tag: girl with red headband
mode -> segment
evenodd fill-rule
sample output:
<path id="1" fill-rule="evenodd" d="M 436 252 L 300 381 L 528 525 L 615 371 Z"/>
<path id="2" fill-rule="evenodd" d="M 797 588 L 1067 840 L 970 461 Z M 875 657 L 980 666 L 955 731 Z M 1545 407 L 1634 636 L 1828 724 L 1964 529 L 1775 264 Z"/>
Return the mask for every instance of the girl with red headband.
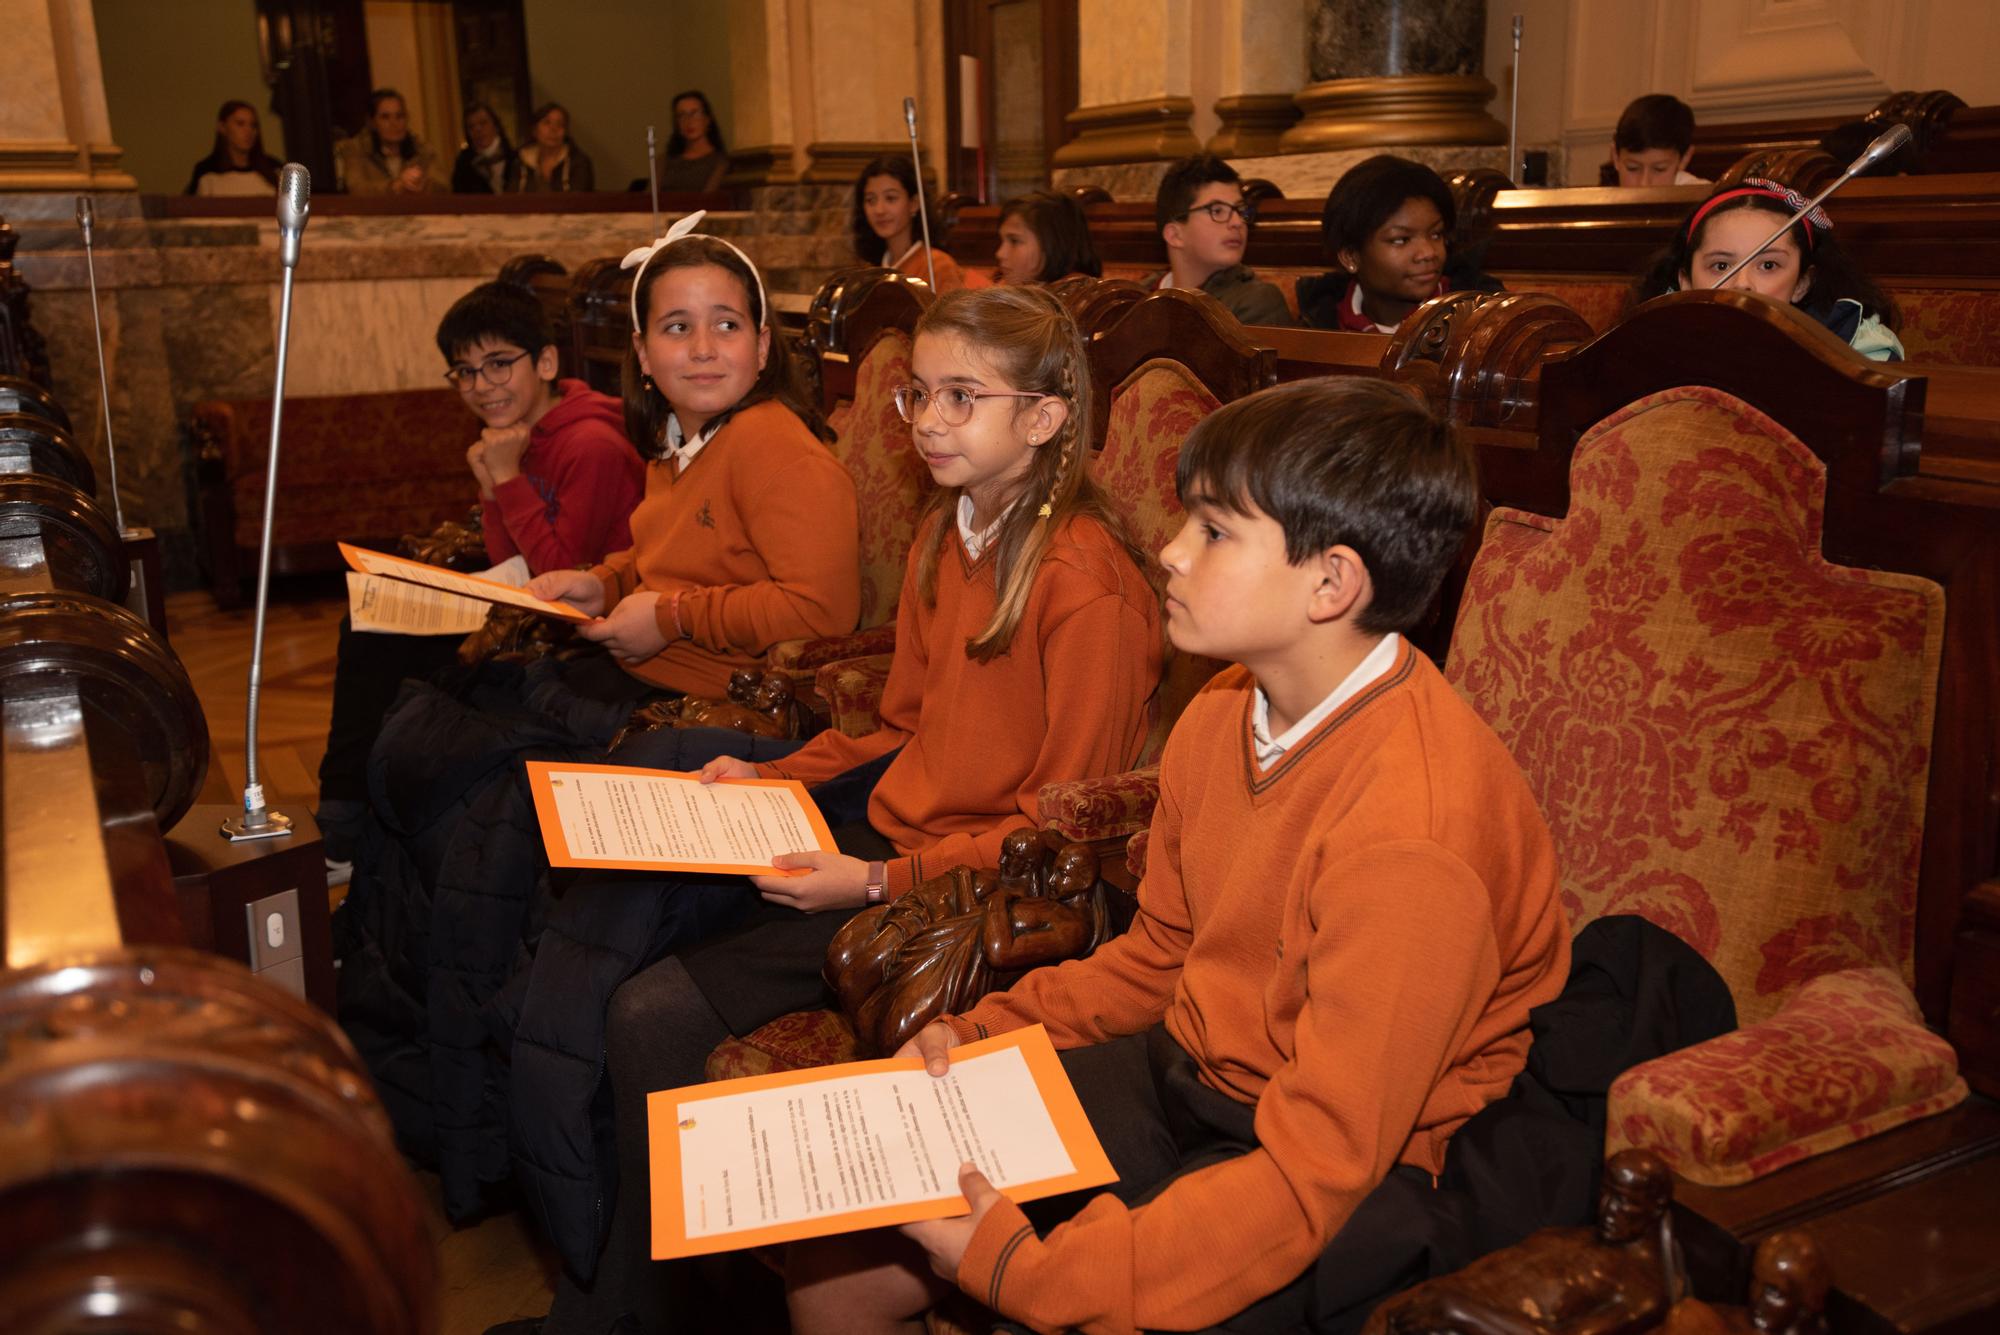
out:
<path id="1" fill-rule="evenodd" d="M 1799 308 L 1872 360 L 1901 360 L 1904 351 L 1893 330 L 1897 320 L 1894 303 L 1852 263 L 1834 236 L 1833 225 L 1823 209 L 1814 208 L 1768 245 L 1757 250 L 1778 224 L 1805 206 L 1805 198 L 1789 188 L 1761 178 L 1746 178 L 1740 185 L 1720 187 L 1677 228 L 1673 242 L 1641 280 L 1636 291 L 1640 301 L 1671 291 L 1712 288 L 1747 254 L 1756 253 L 1726 284 L 1731 289 L 1753 292 Z"/>

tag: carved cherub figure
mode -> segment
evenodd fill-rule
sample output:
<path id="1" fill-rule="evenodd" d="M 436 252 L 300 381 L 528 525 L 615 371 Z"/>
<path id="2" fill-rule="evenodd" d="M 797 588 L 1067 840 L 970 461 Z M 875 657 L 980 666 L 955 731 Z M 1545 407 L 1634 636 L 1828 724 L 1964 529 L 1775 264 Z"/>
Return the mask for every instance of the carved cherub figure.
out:
<path id="1" fill-rule="evenodd" d="M 1625 1149 L 1606 1164 L 1594 1228 L 1544 1228 L 1514 1247 L 1483 1257 L 1459 1271 L 1434 1279 L 1384 1303 L 1369 1319 L 1364 1335 L 1632 1335 L 1657 1329 L 1686 1291 L 1685 1274 L 1669 1227 L 1672 1175 L 1663 1161 L 1647 1150 Z"/>
<path id="2" fill-rule="evenodd" d="M 1764 1239 L 1754 1253 L 1747 1309 L 1713 1306 L 1691 1297 L 1676 1304 L 1662 1328 L 1662 1335 L 1827 1335 L 1824 1304 L 1831 1281 L 1823 1258 L 1811 1236 L 1802 1232 L 1779 1232 Z"/>
<path id="3" fill-rule="evenodd" d="M 636 708 L 624 728 L 614 737 L 608 749 L 614 751 L 631 738 L 663 728 L 723 728 L 771 738 L 784 738 L 796 735 L 798 721 L 794 709 L 793 681 L 784 673 L 767 673 L 754 667 L 737 669 L 729 678 L 724 700 L 684 697 L 653 702 Z"/>

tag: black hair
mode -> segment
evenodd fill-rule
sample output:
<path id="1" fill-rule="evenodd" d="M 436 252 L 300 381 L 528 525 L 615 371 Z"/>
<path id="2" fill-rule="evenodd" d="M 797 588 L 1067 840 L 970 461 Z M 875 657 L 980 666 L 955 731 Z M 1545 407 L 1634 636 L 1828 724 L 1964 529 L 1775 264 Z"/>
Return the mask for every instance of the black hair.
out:
<path id="1" fill-rule="evenodd" d="M 757 277 L 730 246 L 714 238 L 697 234 L 674 242 L 643 266 L 637 304 L 638 321 L 642 330 L 651 318 L 653 293 L 660 278 L 673 269 L 713 265 L 724 270 L 744 286 L 746 313 L 753 331 L 765 321 L 766 312 L 760 303 Z M 817 437 L 830 442 L 834 436 L 822 417 L 781 323 L 772 318 L 768 323 L 770 342 L 766 364 L 742 399 L 713 419 L 718 426 L 736 413 L 767 400 L 777 400 L 792 411 Z M 642 369 L 635 348 L 628 346 L 622 366 L 621 385 L 626 433 L 647 460 L 663 457 L 667 419 L 673 410 L 669 401 Z"/>
<path id="2" fill-rule="evenodd" d="M 1652 149 L 1669 149 L 1678 154 L 1685 154 L 1692 145 L 1695 122 L 1693 111 L 1688 105 L 1672 95 L 1656 93 L 1642 96 L 1631 102 L 1622 113 L 1613 135 L 1614 150 L 1636 152 Z"/>
<path id="3" fill-rule="evenodd" d="M 1230 164 L 1215 155 L 1202 153 L 1179 160 L 1169 167 L 1156 192 L 1155 207 L 1155 228 L 1162 231 L 1168 224 L 1185 218 L 1203 187 L 1212 184 L 1240 184 L 1240 176 Z"/>
<path id="4" fill-rule="evenodd" d="M 1865 315 L 1874 315 L 1893 330 L 1901 321 L 1894 301 L 1852 261 L 1831 227 L 1815 227 L 1808 219 L 1801 219 L 1787 231 L 1801 254 L 1801 272 L 1811 280 L 1805 293 L 1796 304 L 1823 316 L 1842 300 L 1856 301 Z M 1677 224 L 1671 243 L 1657 255 L 1633 287 L 1638 302 L 1681 289 L 1681 275 L 1690 271 L 1701 233 L 1714 217 L 1744 208 L 1766 213 L 1776 222 L 1791 216 L 1797 207 L 1772 194 L 1743 194 L 1708 207 L 1708 200 L 1695 207 Z M 1738 185 L 1717 187 L 1710 200 L 1745 186 Z"/>
<path id="5" fill-rule="evenodd" d="M 674 95 L 669 104 L 670 118 L 675 122 L 675 128 L 668 138 L 665 155 L 670 158 L 682 156 L 689 145 L 678 129 L 677 115 L 673 114 L 678 102 L 689 97 L 698 99 L 709 124 L 707 136 L 716 154 L 726 153 L 723 136 L 711 104 L 705 93 L 697 89 L 688 89 Z"/>
<path id="6" fill-rule="evenodd" d="M 1411 198 L 1424 198 L 1438 209 L 1447 236 L 1455 229 L 1456 211 L 1450 188 L 1433 169 L 1408 159 L 1383 153 L 1365 160 L 1345 172 L 1329 193 L 1322 213 L 1322 241 L 1328 256 L 1337 261 L 1341 249 L 1359 249 Z"/>
<path id="7" fill-rule="evenodd" d="M 1337 544 L 1354 548 L 1368 571 L 1374 594 L 1354 624 L 1371 633 L 1405 630 L 1423 618 L 1476 518 L 1479 501 L 1475 458 L 1449 422 L 1403 389 L 1379 378 L 1321 377 L 1280 385 L 1229 403 L 1201 420 L 1182 447 L 1177 470 L 1177 490 L 1184 506 L 1193 494 L 1224 511 L 1247 513 L 1252 505 L 1282 526 L 1287 559 L 1296 564 Z"/>
<path id="8" fill-rule="evenodd" d="M 867 220 L 863 199 L 868 181 L 879 176 L 891 176 L 913 200 L 918 198 L 916 171 L 910 158 L 902 155 L 885 155 L 869 161 L 857 176 L 852 192 L 850 226 L 855 255 L 868 264 L 878 264 L 884 247 L 883 239 L 877 236 Z M 920 214 L 912 218 L 913 239 L 921 241 L 928 235 L 932 244 L 941 247 L 943 239 L 936 217 L 920 206 Z"/>
<path id="9" fill-rule="evenodd" d="M 553 111 L 562 111 L 565 119 L 565 143 L 573 145 L 570 130 L 571 117 L 567 107 L 558 102 L 550 101 L 542 104 L 534 109 L 528 123 L 531 133 L 544 117 Z"/>
<path id="10" fill-rule="evenodd" d="M 470 139 L 467 130 L 471 116 L 477 112 L 485 112 L 494 125 L 502 152 L 502 158 L 512 153 L 512 145 L 504 125 L 497 113 L 489 103 L 482 101 L 476 101 L 466 105 L 461 118 L 461 130 L 464 137 L 466 146 L 470 147 Z"/>
<path id="11" fill-rule="evenodd" d="M 257 115 L 255 104 L 239 99 L 229 99 L 222 104 L 216 116 L 218 125 L 209 155 L 197 163 L 185 194 L 196 194 L 200 178 L 205 173 L 235 170 L 224 134 L 218 126 L 238 110 L 248 110 Z M 265 151 L 261 136 L 261 117 L 259 117 L 259 131 L 248 155 L 248 167 L 276 187 L 281 166 L 278 160 Z"/>
<path id="12" fill-rule="evenodd" d="M 407 117 L 408 101 L 396 89 L 385 87 L 372 90 L 368 95 L 366 127 L 374 156 L 383 157 L 383 145 L 373 126 L 373 118 L 382 103 L 392 98 L 403 103 Z M 416 135 L 407 128 L 401 155 L 405 160 L 416 158 L 420 151 Z"/>
<path id="13" fill-rule="evenodd" d="M 1087 219 L 1079 202 L 1071 196 L 1045 190 L 1038 190 L 1007 201 L 1001 208 L 999 223 L 1003 225 L 1010 217 L 1019 217 L 1035 235 L 1042 253 L 1043 266 L 1036 280 L 1047 283 L 1074 272 L 1100 278 L 1103 270 L 1090 236 Z"/>
<path id="14" fill-rule="evenodd" d="M 491 339 L 515 345 L 534 355 L 557 342 L 553 327 L 540 301 L 523 287 L 496 281 L 479 285 L 453 303 L 438 326 L 436 340 L 440 351 L 449 363 L 483 340 Z"/>

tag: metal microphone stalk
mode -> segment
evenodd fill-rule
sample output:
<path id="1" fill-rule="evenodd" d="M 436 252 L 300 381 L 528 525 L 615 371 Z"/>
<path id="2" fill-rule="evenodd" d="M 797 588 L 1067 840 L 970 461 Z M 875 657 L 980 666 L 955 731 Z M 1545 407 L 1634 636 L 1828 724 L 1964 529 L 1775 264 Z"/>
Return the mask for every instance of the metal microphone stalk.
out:
<path id="1" fill-rule="evenodd" d="M 927 270 L 931 289 L 935 293 L 937 288 L 921 157 L 918 140 L 916 106 L 914 98 L 906 95 L 903 102 L 904 117 L 912 149 L 912 160 L 919 202 L 919 218 L 922 230 Z"/>
<path id="2" fill-rule="evenodd" d="M 99 300 L 94 268 L 94 204 L 88 196 L 78 195 L 76 203 L 76 219 L 82 235 L 89 281 L 100 384 L 100 396 L 103 413 L 110 489 L 114 507 L 114 515 L 121 538 L 129 532 L 123 518 L 121 497 L 118 482 L 115 444 L 113 433 L 108 384 L 108 374 L 105 361 Z"/>
<path id="3" fill-rule="evenodd" d="M 1511 29 L 1513 54 L 1513 67 L 1511 83 L 1507 177 L 1511 180 L 1518 180 L 1522 174 L 1518 148 L 1518 107 L 1521 78 L 1521 50 L 1524 20 L 1522 14 L 1512 15 Z"/>
<path id="4" fill-rule="evenodd" d="M 1897 124 L 1873 141 L 1840 175 L 1794 213 L 1758 245 L 1735 263 L 1713 286 L 1722 288 L 1744 267 L 1782 236 L 1788 229 L 1810 213 L 1822 202 L 1851 179 L 1902 148 L 1914 136 L 1907 125 Z"/>
<path id="5" fill-rule="evenodd" d="M 262 655 L 266 620 L 271 553 L 294 276 L 310 206 L 310 174 L 303 165 L 288 162 L 280 174 L 277 208 L 282 272 L 280 316 L 276 350 L 276 369 L 266 476 L 251 660 L 247 690 L 245 783 L 242 816 L 223 821 L 221 833 L 236 842 L 289 835 L 291 819 L 268 809 L 258 771 L 258 737 Z"/>
<path id="6" fill-rule="evenodd" d="M 647 128 L 647 152 L 651 198 L 653 228 L 648 239 L 661 236 L 655 126 L 649 124 Z"/>

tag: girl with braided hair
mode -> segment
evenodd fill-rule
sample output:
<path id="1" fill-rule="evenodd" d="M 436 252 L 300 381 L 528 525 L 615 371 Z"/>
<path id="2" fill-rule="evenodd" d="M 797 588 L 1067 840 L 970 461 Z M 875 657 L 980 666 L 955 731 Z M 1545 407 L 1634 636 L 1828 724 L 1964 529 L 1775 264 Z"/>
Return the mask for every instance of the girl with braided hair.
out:
<path id="1" fill-rule="evenodd" d="M 1898 317 L 1893 303 L 1854 263 L 1839 244 L 1826 211 L 1817 207 L 1792 225 L 1729 280 L 1730 289 L 1750 291 L 1801 310 L 1873 361 L 1902 360 L 1903 349 L 1894 331 Z M 1806 205 L 1804 196 L 1769 179 L 1750 177 L 1738 185 L 1720 187 L 1678 226 L 1673 240 L 1637 284 L 1636 296 L 1641 301 L 1672 291 L 1713 288 L 1746 253 L 1759 246 L 1777 225 Z"/>
<path id="2" fill-rule="evenodd" d="M 589 1290 L 565 1279 L 542 1333 L 608 1332 L 636 1316 L 641 1330 L 688 1329 L 692 1262 L 650 1263 L 645 1094 L 701 1082 L 713 1047 L 789 1012 L 828 1003 L 821 975 L 833 936 L 854 913 L 957 867 L 993 867 L 1009 834 L 1039 826 L 1038 793 L 1046 783 L 1121 773 L 1136 760 L 1149 726 L 1164 644 L 1157 591 L 1087 473 L 1091 392 L 1081 333 L 1056 299 L 1039 287 L 997 287 L 942 294 L 915 328 L 911 380 L 895 397 L 938 489 L 907 562 L 878 732 L 855 738 L 830 729 L 776 760 L 712 759 L 702 778 L 785 777 L 811 785 L 878 772 L 862 821 L 835 830 L 841 852 L 780 855 L 771 875 L 750 878 L 760 898 L 737 927 L 679 948 L 621 984 L 610 1003 L 605 1040 L 619 1170 L 609 1234 Z M 629 877 L 605 889 L 631 895 Z"/>

